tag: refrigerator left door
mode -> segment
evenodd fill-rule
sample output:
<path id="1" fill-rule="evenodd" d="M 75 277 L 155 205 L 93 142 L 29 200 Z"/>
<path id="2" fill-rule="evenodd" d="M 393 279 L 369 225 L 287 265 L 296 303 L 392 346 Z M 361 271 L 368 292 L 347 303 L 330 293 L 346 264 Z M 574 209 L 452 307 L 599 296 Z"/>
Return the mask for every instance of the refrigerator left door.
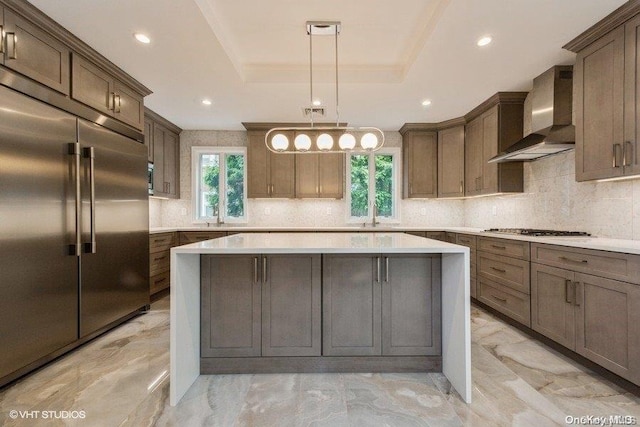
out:
<path id="1" fill-rule="evenodd" d="M 0 86 L 0 385 L 20 375 L 23 368 L 78 339 L 78 257 L 70 254 L 70 246 L 75 240 L 76 227 L 75 186 L 76 173 L 73 156 L 69 155 L 69 145 L 77 140 L 77 118 Z"/>

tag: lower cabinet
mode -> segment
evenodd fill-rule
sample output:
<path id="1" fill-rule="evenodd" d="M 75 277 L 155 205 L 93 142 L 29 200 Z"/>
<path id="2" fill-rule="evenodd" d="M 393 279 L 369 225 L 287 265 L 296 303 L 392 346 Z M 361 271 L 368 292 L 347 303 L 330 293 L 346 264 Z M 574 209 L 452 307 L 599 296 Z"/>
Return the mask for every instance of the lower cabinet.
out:
<path id="1" fill-rule="evenodd" d="M 177 245 L 177 234 L 174 232 L 166 232 L 168 233 L 149 234 L 149 261 L 150 295 L 153 295 L 165 289 L 169 288 L 170 284 L 170 248 Z"/>
<path id="2" fill-rule="evenodd" d="M 441 277 L 439 256 L 401 254 L 403 255 L 324 255 L 323 262 L 323 356 L 386 356 L 439 355 L 441 351 L 441 331 L 440 300 Z"/>
<path id="3" fill-rule="evenodd" d="M 640 302 L 640 286 L 624 282 L 533 263 L 532 265 L 531 290 L 532 328 L 546 336 L 630 381 L 640 384 Z"/>
<path id="4" fill-rule="evenodd" d="M 202 357 L 311 356 L 320 356 L 321 341 L 320 328 L 321 260 L 320 255 L 273 255 L 265 256 L 257 255 L 218 255 L 201 257 L 201 353 Z"/>

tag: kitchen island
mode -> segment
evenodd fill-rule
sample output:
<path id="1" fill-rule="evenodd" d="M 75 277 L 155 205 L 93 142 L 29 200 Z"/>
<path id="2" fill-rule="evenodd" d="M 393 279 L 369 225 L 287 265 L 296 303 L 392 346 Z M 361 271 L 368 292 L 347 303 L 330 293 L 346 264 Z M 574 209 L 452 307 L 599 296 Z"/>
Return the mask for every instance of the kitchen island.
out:
<path id="1" fill-rule="evenodd" d="M 248 278 L 236 282 L 266 283 L 271 271 L 280 272 L 289 271 L 281 267 L 267 267 L 268 259 L 286 256 L 309 260 L 309 266 L 316 271 L 322 262 L 322 305 L 317 291 L 309 310 L 319 310 L 321 304 L 324 315 L 321 334 L 316 326 L 308 336 L 323 337 L 323 357 L 317 357 L 318 372 L 325 370 L 345 369 L 345 365 L 337 366 L 335 360 L 347 360 L 346 365 L 357 371 L 379 360 L 393 369 L 395 360 L 421 362 L 418 358 L 369 357 L 373 354 L 399 355 L 426 354 L 435 349 L 441 356 L 442 371 L 465 402 L 471 402 L 470 325 L 469 276 L 470 260 L 468 248 L 447 243 L 399 233 L 254 233 L 235 235 L 172 248 L 171 252 L 170 391 L 170 403 L 175 406 L 201 373 L 226 372 L 218 366 L 234 362 L 229 356 L 238 358 L 237 364 L 258 367 L 297 360 L 302 369 L 309 369 L 308 356 L 288 359 L 260 357 L 260 312 L 247 310 L 250 317 L 248 339 L 231 340 L 226 349 L 202 347 L 202 343 L 216 335 L 216 331 L 208 330 L 201 336 L 202 328 L 208 328 L 217 311 L 242 312 L 243 308 L 230 310 L 224 305 L 210 305 L 209 285 L 217 281 L 228 287 L 237 281 L 230 276 L 245 270 Z M 390 331 L 379 325 L 389 321 L 390 309 L 380 302 L 380 290 L 372 292 L 372 301 L 378 300 L 382 313 L 373 316 L 370 347 L 360 345 L 353 348 L 339 344 L 353 338 L 357 331 L 331 334 L 331 323 L 327 323 L 327 313 L 331 312 L 330 292 L 335 292 L 334 305 L 343 301 L 358 302 L 358 297 L 341 295 L 342 286 L 367 276 L 361 272 L 350 276 L 349 268 L 369 264 L 372 289 L 387 283 L 387 292 L 397 287 L 399 273 L 413 269 L 415 259 L 427 260 L 434 267 L 422 270 L 433 276 L 431 282 L 439 288 L 429 293 L 438 298 L 431 314 L 440 317 L 426 329 L 419 325 L 418 331 L 437 329 L 430 347 L 425 346 L 398 350 L 389 339 Z M 304 356 L 321 347 L 315 341 L 304 348 L 289 349 L 289 355 Z M 278 345 L 264 348 L 265 335 L 262 335 L 262 356 L 280 356 Z M 333 326 L 341 320 L 343 327 L 349 320 L 349 308 L 345 305 Z M 338 278 L 328 285 L 329 265 L 340 265 L 333 271 Z M 226 317 L 227 325 L 219 330 L 229 331 L 236 327 L 235 319 Z M 416 298 L 408 298 L 403 304 L 413 308 Z M 250 290 L 253 300 L 261 300 L 259 287 L 257 295 Z M 354 355 L 363 356 L 359 358 L 330 357 Z M 355 315 L 350 318 L 357 322 L 364 317 Z M 221 358 L 201 359 L 211 355 Z M 305 265 L 304 261 L 293 265 Z M 425 372 L 431 367 L 424 365 Z M 237 268 L 232 267 L 238 259 Z M 204 359 L 209 366 L 203 366 Z"/>

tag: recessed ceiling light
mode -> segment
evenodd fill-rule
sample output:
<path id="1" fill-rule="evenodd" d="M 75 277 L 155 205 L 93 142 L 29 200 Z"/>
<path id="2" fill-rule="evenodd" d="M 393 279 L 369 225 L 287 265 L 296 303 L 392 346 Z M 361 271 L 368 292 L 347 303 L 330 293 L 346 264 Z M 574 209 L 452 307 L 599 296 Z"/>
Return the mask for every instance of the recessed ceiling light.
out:
<path id="1" fill-rule="evenodd" d="M 477 45 L 481 47 L 489 44 L 492 42 L 492 38 L 489 36 L 484 36 L 477 41 Z"/>
<path id="2" fill-rule="evenodd" d="M 312 102 L 313 106 L 320 106 L 322 105 L 321 100 L 317 99 Z"/>
<path id="3" fill-rule="evenodd" d="M 150 39 L 148 36 L 142 33 L 135 33 L 134 36 L 138 41 L 145 44 L 149 44 L 151 40 Z"/>
<path id="4" fill-rule="evenodd" d="M 208 99 L 203 99 L 202 102 L 202 104 L 207 106 L 212 105 L 212 101 Z"/>
<path id="5" fill-rule="evenodd" d="M 424 107 L 431 105 L 431 100 L 427 100 L 429 99 L 422 101 L 422 106 L 426 106 Z"/>

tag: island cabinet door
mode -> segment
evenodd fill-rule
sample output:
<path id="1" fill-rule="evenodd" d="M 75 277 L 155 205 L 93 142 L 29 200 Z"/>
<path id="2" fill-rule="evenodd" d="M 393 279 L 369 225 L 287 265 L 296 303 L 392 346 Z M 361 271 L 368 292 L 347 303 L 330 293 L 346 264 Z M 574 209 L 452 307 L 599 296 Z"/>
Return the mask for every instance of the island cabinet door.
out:
<path id="1" fill-rule="evenodd" d="M 298 255 L 278 255 L 262 256 L 262 356 L 321 356 L 321 255 L 308 254 Z"/>
<path id="2" fill-rule="evenodd" d="M 201 260 L 201 357 L 255 357 L 261 355 L 261 316 L 260 255 L 202 255 Z"/>
<path id="3" fill-rule="evenodd" d="M 441 355 L 441 267 L 440 256 L 419 254 L 400 254 L 398 255 L 383 255 L 382 302 L 382 355 L 394 356 Z"/>
<path id="4" fill-rule="evenodd" d="M 323 256 L 323 356 L 368 356 L 381 355 L 381 256 L 337 254 Z"/>

